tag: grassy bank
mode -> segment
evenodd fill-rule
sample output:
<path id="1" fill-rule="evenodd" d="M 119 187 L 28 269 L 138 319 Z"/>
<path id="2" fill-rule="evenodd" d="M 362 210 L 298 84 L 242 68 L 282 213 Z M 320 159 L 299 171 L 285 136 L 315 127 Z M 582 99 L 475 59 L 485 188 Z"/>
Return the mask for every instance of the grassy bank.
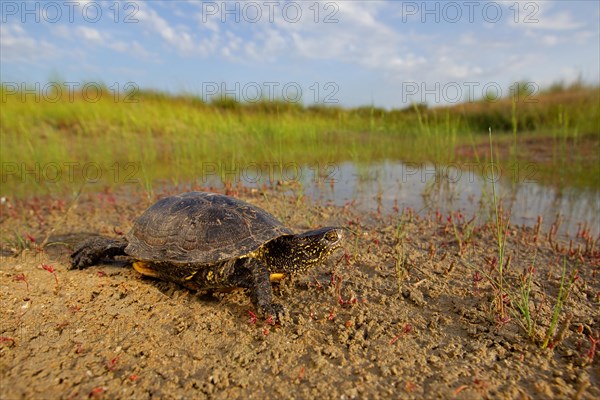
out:
<path id="1" fill-rule="evenodd" d="M 51 190 L 77 188 L 85 179 L 109 184 L 136 181 L 149 186 L 158 179 L 166 179 L 173 183 L 191 180 L 215 171 L 225 181 L 241 176 L 235 172 L 250 165 L 268 165 L 274 171 L 291 163 L 313 165 L 349 161 L 364 165 L 383 160 L 439 163 L 485 161 L 487 132 L 490 126 L 494 129 L 499 159 L 507 165 L 534 163 L 538 181 L 551 185 L 600 188 L 598 158 L 600 137 L 598 104 L 600 100 L 598 87 L 573 86 L 548 90 L 535 97 L 529 96 L 467 103 L 449 107 L 430 109 L 422 105 L 392 111 L 370 107 L 347 109 L 317 106 L 309 108 L 283 102 L 242 104 L 227 100 L 208 104 L 193 96 L 174 96 L 152 92 L 142 92 L 115 99 L 108 90 L 94 103 L 77 92 L 72 99 L 61 96 L 59 101 L 51 101 L 53 97 L 2 93 L 2 117 L 0 125 L 3 192 L 18 196 Z"/>

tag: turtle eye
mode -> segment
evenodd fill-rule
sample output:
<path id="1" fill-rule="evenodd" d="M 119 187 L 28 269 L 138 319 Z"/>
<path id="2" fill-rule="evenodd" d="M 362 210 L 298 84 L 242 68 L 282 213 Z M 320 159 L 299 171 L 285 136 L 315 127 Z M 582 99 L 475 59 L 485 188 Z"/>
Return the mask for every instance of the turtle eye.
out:
<path id="1" fill-rule="evenodd" d="M 327 240 L 331 242 L 334 242 L 338 240 L 338 234 L 334 231 L 330 231 L 326 233 L 325 238 Z"/>

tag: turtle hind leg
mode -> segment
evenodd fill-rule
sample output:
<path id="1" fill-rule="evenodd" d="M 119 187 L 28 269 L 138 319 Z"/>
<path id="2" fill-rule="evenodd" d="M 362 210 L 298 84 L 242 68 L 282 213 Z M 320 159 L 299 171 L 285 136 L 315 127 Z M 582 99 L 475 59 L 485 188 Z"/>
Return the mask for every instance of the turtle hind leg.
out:
<path id="1" fill-rule="evenodd" d="M 126 255 L 125 250 L 128 243 L 125 239 L 116 239 L 99 236 L 88 239 L 81 243 L 77 249 L 71 255 L 71 269 L 82 269 L 95 264 L 100 260 L 106 258 L 113 258 L 119 255 Z"/>
<path id="2" fill-rule="evenodd" d="M 273 302 L 273 295 L 269 271 L 263 263 L 254 259 L 248 259 L 245 266 L 249 273 L 243 281 L 238 284 L 249 289 L 252 303 L 264 317 L 272 316 L 279 322 L 286 312 L 282 305 Z"/>

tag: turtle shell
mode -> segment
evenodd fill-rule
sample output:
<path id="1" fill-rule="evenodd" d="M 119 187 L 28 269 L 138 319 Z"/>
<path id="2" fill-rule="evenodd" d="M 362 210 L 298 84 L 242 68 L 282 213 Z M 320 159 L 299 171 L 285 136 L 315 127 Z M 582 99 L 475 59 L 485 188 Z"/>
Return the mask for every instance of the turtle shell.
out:
<path id="1" fill-rule="evenodd" d="M 293 233 L 271 214 L 246 202 L 230 197 L 214 193 L 196 192 L 187 193 L 161 199 L 145 211 L 136 221 L 127 237 L 129 243 L 125 252 L 139 260 L 178 263 L 213 264 L 223 260 L 245 256 L 257 249 L 270 240 Z"/>

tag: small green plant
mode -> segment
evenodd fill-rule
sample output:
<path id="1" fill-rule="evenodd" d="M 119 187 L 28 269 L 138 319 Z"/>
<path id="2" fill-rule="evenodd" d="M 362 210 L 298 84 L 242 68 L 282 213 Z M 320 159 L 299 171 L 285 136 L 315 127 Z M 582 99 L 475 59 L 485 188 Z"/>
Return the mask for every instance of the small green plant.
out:
<path id="1" fill-rule="evenodd" d="M 530 297 L 535 269 L 535 258 L 532 266 L 523 273 L 518 291 L 512 290 L 505 280 L 505 271 L 510 264 L 511 258 L 506 256 L 507 235 L 511 220 L 505 221 L 499 204 L 495 177 L 492 177 L 492 194 L 493 212 L 495 219 L 495 231 L 497 247 L 497 277 L 489 280 L 495 284 L 497 291 L 496 301 L 498 309 L 500 321 L 509 321 L 507 308 L 514 310 L 513 315 L 518 315 L 520 325 L 530 340 L 535 340 L 535 324 L 530 307 Z M 546 348 L 554 335 L 560 314 L 564 304 L 577 277 L 577 270 L 573 271 L 567 283 L 566 280 L 566 257 L 563 263 L 560 287 L 552 317 L 543 342 L 540 348 Z M 489 130 L 490 163 L 494 166 L 493 141 L 491 127 Z"/>
<path id="2" fill-rule="evenodd" d="M 470 221 L 465 221 L 464 215 L 459 212 L 450 215 L 450 222 L 452 223 L 453 231 L 454 235 L 459 247 L 459 256 L 462 257 L 465 253 L 466 247 L 471 241 L 475 230 L 476 224 L 476 215 Z"/>
<path id="3" fill-rule="evenodd" d="M 517 166 L 518 161 L 517 150 L 517 138 L 518 124 L 517 105 L 518 99 L 517 95 L 513 95 L 512 101 L 511 118 L 512 132 L 513 136 L 513 140 L 511 148 L 511 155 L 513 166 Z M 516 180 L 519 178 L 513 177 L 513 185 L 517 183 Z"/>
<path id="4" fill-rule="evenodd" d="M 402 292 L 402 283 L 408 274 L 407 261 L 407 257 L 404 250 L 404 239 L 407 234 L 405 228 L 406 225 L 412 218 L 411 214 L 403 213 L 397 223 L 395 235 L 396 239 L 395 249 L 395 253 L 394 257 L 395 261 L 394 265 L 399 294 Z"/>
<path id="5" fill-rule="evenodd" d="M 542 349 L 547 348 L 554 335 L 558 322 L 559 317 L 563 307 L 575 282 L 578 278 L 578 270 L 574 269 L 567 281 L 566 257 L 564 257 L 563 261 L 560 288 L 557 297 L 550 324 L 546 332 L 545 339 L 541 346 Z"/>
<path id="6" fill-rule="evenodd" d="M 401 293 L 402 291 L 402 283 L 408 274 L 406 263 L 406 257 L 404 253 L 404 248 L 402 244 L 398 243 L 395 248 L 396 253 L 395 258 L 395 270 L 397 281 L 398 288 L 398 292 Z"/>
<path id="7" fill-rule="evenodd" d="M 32 236 L 28 234 L 24 235 L 19 234 L 17 231 L 13 231 L 13 237 L 6 240 L 11 252 L 15 255 L 20 255 L 24 251 L 32 248 L 35 244 L 35 240 Z"/>
<path id="8" fill-rule="evenodd" d="M 534 341 L 535 337 L 535 328 L 536 322 L 532 315 L 532 311 L 530 307 L 530 297 L 535 269 L 535 259 L 538 255 L 536 250 L 534 260 L 531 266 L 524 270 L 521 276 L 518 293 L 515 297 L 515 301 L 512 303 L 516 306 L 521 318 L 518 318 L 519 324 L 531 341 Z"/>
<path id="9" fill-rule="evenodd" d="M 510 259 L 505 263 L 506 246 L 508 229 L 510 224 L 510 220 L 505 221 L 499 202 L 496 186 L 496 180 L 499 176 L 492 176 L 492 193 L 493 211 L 495 219 L 495 229 L 497 244 L 497 257 L 498 275 L 497 279 L 498 291 L 497 305 L 501 321 L 505 321 L 508 317 L 506 311 L 504 298 L 506 294 L 504 282 L 504 270 L 508 266 Z M 490 164 L 493 170 L 495 166 L 494 160 L 492 134 L 492 130 L 490 126 L 489 132 Z"/>
<path id="10" fill-rule="evenodd" d="M 149 176 L 148 169 L 146 168 L 144 163 L 140 163 L 141 167 L 140 169 L 142 174 L 141 184 L 145 192 L 148 199 L 152 199 L 154 198 L 154 194 L 153 183 L 152 178 Z"/>

